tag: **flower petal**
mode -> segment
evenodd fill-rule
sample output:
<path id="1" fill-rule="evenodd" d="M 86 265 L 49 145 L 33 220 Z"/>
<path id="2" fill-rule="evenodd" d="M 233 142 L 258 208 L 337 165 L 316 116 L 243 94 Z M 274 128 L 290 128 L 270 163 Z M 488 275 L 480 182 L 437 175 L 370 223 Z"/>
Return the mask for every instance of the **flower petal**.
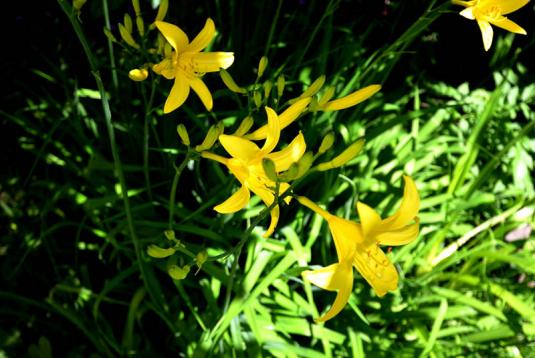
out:
<path id="1" fill-rule="evenodd" d="M 279 151 L 270 153 L 265 156 L 270 159 L 275 163 L 276 171 L 279 172 L 287 170 L 291 165 L 299 160 L 304 154 L 306 149 L 306 145 L 304 137 L 302 133 L 300 132 L 289 145 L 285 148 Z"/>
<path id="2" fill-rule="evenodd" d="M 234 54 L 231 52 L 201 52 L 197 53 L 191 54 L 191 64 L 195 72 L 199 73 L 216 72 L 220 71 L 221 68 L 226 69 L 232 65 L 234 61 Z"/>
<path id="3" fill-rule="evenodd" d="M 406 225 L 414 219 L 418 214 L 420 202 L 419 195 L 414 181 L 408 176 L 404 176 L 405 185 L 403 197 L 398 212 L 382 221 L 383 226 L 380 230 L 385 231 L 396 230 Z"/>
<path id="4" fill-rule="evenodd" d="M 164 113 L 169 113 L 181 106 L 185 101 L 189 95 L 190 89 L 189 81 L 186 76 L 185 76 L 177 72 L 173 86 L 165 103 L 164 108 Z"/>
<path id="5" fill-rule="evenodd" d="M 329 227 L 334 240 L 335 246 L 337 252 L 338 260 L 341 261 L 352 258 L 355 253 L 358 244 L 364 242 L 361 226 L 354 222 L 335 216 L 331 216 L 328 220 Z"/>
<path id="6" fill-rule="evenodd" d="M 284 111 L 278 116 L 280 129 L 281 130 L 285 128 L 298 118 L 299 115 L 304 112 L 311 101 L 311 97 L 307 97 L 299 100 L 293 104 Z M 252 133 L 245 137 L 252 140 L 258 140 L 265 139 L 267 135 L 267 125 L 264 125 Z"/>
<path id="7" fill-rule="evenodd" d="M 379 244 L 384 245 L 395 246 L 404 245 L 409 243 L 413 241 L 418 237 L 419 229 L 419 219 L 417 216 L 415 219 L 416 222 L 414 224 L 408 225 L 400 229 L 390 231 L 382 232 L 375 236 L 375 238 Z"/>
<path id="8" fill-rule="evenodd" d="M 254 158 L 259 154 L 260 150 L 256 144 L 241 137 L 230 135 L 223 134 L 219 136 L 219 140 L 222 145 L 229 154 L 234 158 L 247 162 Z"/>
<path id="9" fill-rule="evenodd" d="M 362 227 L 363 236 L 366 238 L 375 230 L 380 228 L 382 220 L 380 216 L 374 209 L 367 205 L 361 202 L 357 202 L 356 206 Z"/>
<path id="10" fill-rule="evenodd" d="M 530 0 L 492 0 L 494 1 L 489 1 L 484 5 L 487 6 L 494 6 L 499 7 L 500 10 L 502 15 L 505 15 L 515 11 L 526 5 L 529 1 Z"/>
<path id="11" fill-rule="evenodd" d="M 492 44 L 493 36 L 493 30 L 489 22 L 481 20 L 477 20 L 478 25 L 479 25 L 482 36 L 485 51 L 489 50 Z"/>
<path id="12" fill-rule="evenodd" d="M 268 228 L 264 234 L 262 235 L 265 239 L 272 235 L 278 223 L 278 222 L 280 215 L 280 210 L 278 205 L 271 210 L 270 215 L 270 224 Z"/>
<path id="13" fill-rule="evenodd" d="M 306 280 L 317 286 L 330 291 L 338 290 L 336 298 L 333 304 L 327 313 L 315 321 L 322 322 L 330 319 L 340 313 L 347 303 L 351 294 L 353 285 L 353 273 L 349 262 L 346 263 L 341 263 L 333 264 L 323 268 L 312 271 L 304 271 L 302 274 L 305 280 Z"/>
<path id="14" fill-rule="evenodd" d="M 499 18 L 500 19 L 490 21 L 490 23 L 496 26 L 504 29 L 510 32 L 519 34 L 526 35 L 527 33 L 524 29 L 514 22 L 503 16 Z"/>
<path id="15" fill-rule="evenodd" d="M 212 19 L 208 18 L 203 28 L 195 38 L 191 42 L 188 46 L 184 48 L 184 52 L 199 52 L 205 48 L 211 41 L 215 34 L 215 27 L 214 23 Z"/>
<path id="16" fill-rule="evenodd" d="M 261 150 L 262 154 L 265 155 L 271 152 L 276 146 L 279 140 L 280 136 L 280 129 L 278 116 L 274 110 L 268 107 L 265 107 L 266 112 L 268 121 L 267 128 L 267 136 L 263 146 Z"/>
<path id="17" fill-rule="evenodd" d="M 393 264 L 389 260 L 381 249 L 376 245 L 361 246 L 358 248 L 354 257 L 353 264 L 360 273 L 371 286 L 379 297 L 383 296 L 389 291 L 395 290 L 397 288 L 398 278 L 398 274 Z"/>
<path id="18" fill-rule="evenodd" d="M 246 186 L 242 185 L 242 187 L 233 194 L 226 200 L 222 203 L 214 207 L 214 210 L 220 213 L 227 214 L 236 212 L 244 208 L 248 203 L 250 198 L 250 194 L 249 190 Z"/>
<path id="19" fill-rule="evenodd" d="M 155 25 L 173 48 L 178 54 L 188 45 L 189 41 L 187 35 L 176 25 L 161 21 L 155 21 Z"/>
<path id="20" fill-rule="evenodd" d="M 164 58 L 160 63 L 153 65 L 152 70 L 156 73 L 163 76 L 167 79 L 171 79 L 175 78 L 176 72 L 176 71 L 172 64 L 172 59 L 170 58 Z"/>
<path id="21" fill-rule="evenodd" d="M 381 89 L 381 85 L 375 84 L 363 88 L 356 91 L 344 97 L 327 102 L 323 105 L 321 109 L 325 111 L 334 111 L 343 109 L 351 107 L 356 105 L 362 102 L 370 97 L 376 93 Z"/>
<path id="22" fill-rule="evenodd" d="M 474 11 L 473 13 L 474 8 L 472 7 L 468 7 L 466 8 L 460 12 L 460 15 L 470 20 L 475 20 Z"/>
<path id="23" fill-rule="evenodd" d="M 199 77 L 195 77 L 191 79 L 190 80 L 190 85 L 191 87 L 201 100 L 205 107 L 208 111 L 211 111 L 213 107 L 213 101 L 212 96 L 209 90 L 203 81 Z"/>

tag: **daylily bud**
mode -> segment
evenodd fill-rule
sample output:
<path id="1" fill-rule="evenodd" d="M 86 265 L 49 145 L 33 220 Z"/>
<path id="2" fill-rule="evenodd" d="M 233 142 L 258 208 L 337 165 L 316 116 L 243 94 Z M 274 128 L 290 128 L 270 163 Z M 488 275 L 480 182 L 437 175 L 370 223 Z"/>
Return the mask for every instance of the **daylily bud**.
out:
<path id="1" fill-rule="evenodd" d="M 334 134 L 333 132 L 329 132 L 323 139 L 321 143 L 320 147 L 318 151 L 318 154 L 322 154 L 324 153 L 331 148 L 334 143 L 334 138 L 335 140 Z"/>
<path id="2" fill-rule="evenodd" d="M 176 240 L 175 233 L 173 230 L 165 230 L 164 233 L 165 237 L 169 240 L 172 241 Z"/>
<path id="3" fill-rule="evenodd" d="M 143 81 L 148 77 L 148 73 L 147 69 L 143 68 L 139 68 L 141 69 L 134 69 L 130 70 L 128 75 L 131 80 L 136 81 Z"/>
<path id="4" fill-rule="evenodd" d="M 266 68 L 268 64 L 268 58 L 264 56 L 259 61 L 257 78 L 259 78 L 263 75 Z"/>
<path id="5" fill-rule="evenodd" d="M 280 75 L 277 79 L 277 94 L 279 98 L 282 97 L 283 91 L 284 91 L 285 83 L 285 79 L 284 75 Z"/>
<path id="6" fill-rule="evenodd" d="M 336 87 L 330 86 L 324 92 L 318 103 L 319 106 L 323 106 L 326 103 L 334 96 L 335 88 Z"/>
<path id="7" fill-rule="evenodd" d="M 147 250 L 147 254 L 152 257 L 155 258 L 164 258 L 172 255 L 177 251 L 173 248 L 169 248 L 165 249 L 153 244 L 152 244 L 148 246 Z"/>
<path id="8" fill-rule="evenodd" d="M 298 172 L 294 179 L 297 179 L 302 177 L 310 169 L 312 165 L 314 160 L 314 156 L 312 152 L 306 152 L 301 158 L 298 162 Z"/>
<path id="9" fill-rule="evenodd" d="M 126 29 L 129 34 L 132 34 L 133 30 L 133 23 L 131 18 L 129 14 L 125 14 L 124 17 L 124 25 Z"/>
<path id="10" fill-rule="evenodd" d="M 198 269 L 195 274 L 197 274 L 200 270 L 201 269 L 203 264 L 207 261 L 208 257 L 208 254 L 206 250 L 203 250 L 197 254 L 195 259 Z"/>
<path id="11" fill-rule="evenodd" d="M 113 42 L 117 42 L 117 40 L 111 31 L 106 27 L 105 28 L 104 26 L 103 31 L 105 35 L 109 40 Z"/>
<path id="12" fill-rule="evenodd" d="M 122 38 L 128 45 L 134 48 L 139 49 L 140 47 L 135 41 L 131 35 L 128 31 L 123 24 L 119 23 L 118 28 L 119 26 L 119 31 Z"/>
<path id="13" fill-rule="evenodd" d="M 344 97 L 331 101 L 325 103 L 320 109 L 324 111 L 332 111 L 339 110 L 351 107 L 356 105 L 362 102 L 370 97 L 376 93 L 381 89 L 381 85 L 375 84 L 363 88 L 356 91 Z"/>
<path id="14" fill-rule="evenodd" d="M 196 146 L 195 149 L 197 152 L 201 152 L 210 149 L 214 144 L 221 133 L 221 126 L 217 125 L 212 125 L 209 129 L 206 136 L 201 144 Z"/>
<path id="15" fill-rule="evenodd" d="M 254 91 L 253 95 L 253 99 L 256 106 L 258 108 L 262 106 L 262 96 L 260 92 L 258 91 Z"/>
<path id="16" fill-rule="evenodd" d="M 143 18 L 141 16 L 137 16 L 136 19 L 136 26 L 138 30 L 139 35 L 142 36 L 144 35 L 145 30 Z"/>
<path id="17" fill-rule="evenodd" d="M 294 180 L 297 175 L 299 171 L 299 168 L 298 163 L 292 163 L 288 169 L 283 173 L 279 176 L 281 181 L 288 182 Z"/>
<path id="18" fill-rule="evenodd" d="M 177 127 L 177 132 L 181 140 L 184 145 L 189 146 L 190 144 L 190 140 L 187 129 L 186 128 L 184 124 L 179 124 Z"/>
<path id="19" fill-rule="evenodd" d="M 323 171 L 339 167 L 345 164 L 355 157 L 361 150 L 364 144 L 364 139 L 359 139 L 348 147 L 340 154 L 331 160 L 327 162 L 319 164 L 316 168 L 320 171 Z"/>
<path id="20" fill-rule="evenodd" d="M 245 88 L 239 87 L 229 73 L 224 69 L 220 69 L 219 73 L 221 78 L 223 82 L 232 92 L 244 94 L 247 92 Z"/>
<path id="21" fill-rule="evenodd" d="M 253 126 L 254 122 L 253 118 L 250 116 L 248 116 L 243 119 L 238 128 L 234 133 L 233 135 L 238 136 L 242 136 L 249 131 L 249 129 Z"/>
<path id="22" fill-rule="evenodd" d="M 132 0 L 132 5 L 134 9 L 134 11 L 136 15 L 136 16 L 140 16 L 141 12 L 139 2 L 139 0 Z"/>
<path id="23" fill-rule="evenodd" d="M 264 98 L 269 98 L 273 85 L 274 84 L 270 81 L 268 80 L 264 83 L 263 88 L 264 86 Z"/>
<path id="24" fill-rule="evenodd" d="M 294 103 L 303 98 L 310 97 L 314 96 L 322 87 L 325 82 L 326 77 L 324 76 L 326 75 L 323 75 L 319 77 L 309 86 L 310 87 L 298 97 L 293 99 L 288 102 L 290 103 Z"/>
<path id="25" fill-rule="evenodd" d="M 185 278 L 188 274 L 190 270 L 190 266 L 186 265 L 181 268 L 176 265 L 171 265 L 168 270 L 168 274 L 175 280 L 181 280 Z"/>
<path id="26" fill-rule="evenodd" d="M 86 2 L 88 0 L 73 0 L 73 9 L 78 12 L 79 12 Z"/>
<path id="27" fill-rule="evenodd" d="M 162 21 L 165 17 L 167 13 L 168 8 L 168 4 L 169 4 L 168 0 L 160 0 L 160 2 L 157 14 L 155 19 L 155 23 L 157 21 Z"/>
<path id="28" fill-rule="evenodd" d="M 275 182 L 278 180 L 276 169 L 276 167 L 274 161 L 268 158 L 263 158 L 262 161 L 262 166 L 267 177 L 271 180 Z"/>

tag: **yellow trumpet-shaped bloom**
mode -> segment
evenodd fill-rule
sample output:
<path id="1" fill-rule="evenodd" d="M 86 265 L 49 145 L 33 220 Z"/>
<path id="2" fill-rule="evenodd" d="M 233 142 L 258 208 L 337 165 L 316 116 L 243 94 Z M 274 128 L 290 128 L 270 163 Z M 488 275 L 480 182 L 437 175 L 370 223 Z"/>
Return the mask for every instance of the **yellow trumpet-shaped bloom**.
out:
<path id="1" fill-rule="evenodd" d="M 155 21 L 155 25 L 173 49 L 161 62 L 153 66 L 154 72 L 168 79 L 174 79 L 174 83 L 164 106 L 164 113 L 168 113 L 178 108 L 184 103 L 188 96 L 191 88 L 199 97 L 209 112 L 213 106 L 213 101 L 211 93 L 201 78 L 205 72 L 218 72 L 221 68 L 226 69 L 231 66 L 234 60 L 234 54 L 230 52 L 201 52 L 210 42 L 215 34 L 215 26 L 213 21 L 209 18 L 200 33 L 190 42 L 187 36 L 178 26 L 162 21 Z"/>
<path id="2" fill-rule="evenodd" d="M 404 176 L 405 185 L 403 198 L 399 210 L 391 216 L 383 220 L 374 209 L 358 201 L 356 206 L 361 223 L 357 223 L 332 215 L 305 197 L 297 197 L 298 201 L 323 217 L 328 223 L 335 245 L 338 259 L 337 263 L 312 271 L 303 271 L 303 277 L 310 282 L 317 286 L 330 291 L 337 291 L 336 299 L 328 312 L 316 320 L 321 322 L 331 319 L 339 313 L 348 302 L 353 286 L 353 273 L 352 266 L 355 267 L 380 297 L 397 288 L 398 274 L 394 266 L 378 245 L 387 245 L 394 246 L 407 244 L 416 239 L 419 231 L 419 220 L 417 216 L 419 208 L 419 197 L 416 186 L 410 177 Z"/>
<path id="3" fill-rule="evenodd" d="M 224 202 L 213 208 L 220 213 L 232 213 L 243 209 L 249 201 L 251 191 L 260 197 L 267 207 L 272 205 L 275 200 L 275 195 L 274 191 L 277 185 L 273 180 L 269 179 L 263 168 L 262 161 L 266 158 L 273 162 L 277 173 L 285 171 L 302 157 L 306 149 L 306 145 L 303 134 L 299 133 L 287 147 L 277 152 L 273 152 L 280 138 L 280 125 L 278 116 L 273 109 L 265 107 L 268 119 L 267 132 L 264 144 L 261 149 L 253 142 L 242 137 L 233 135 L 220 135 L 219 140 L 224 149 L 230 154 L 231 158 L 225 158 L 210 152 L 201 152 L 203 157 L 217 161 L 225 165 L 241 184 L 241 188 L 237 191 Z M 271 223 L 263 237 L 267 237 L 272 234 L 278 222 L 280 211 L 278 205 L 271 210 Z M 289 187 L 289 183 L 279 183 L 277 196 L 283 194 Z M 286 203 L 291 199 L 287 197 Z"/>
<path id="4" fill-rule="evenodd" d="M 460 12 L 462 16 L 471 20 L 476 20 L 481 30 L 485 51 L 489 50 L 491 46 L 493 38 L 493 31 L 491 24 L 514 33 L 526 35 L 526 31 L 514 22 L 504 16 L 517 10 L 527 4 L 530 0 L 476 0 L 468 1 L 452 0 L 453 4 L 465 6 L 466 8 Z"/>

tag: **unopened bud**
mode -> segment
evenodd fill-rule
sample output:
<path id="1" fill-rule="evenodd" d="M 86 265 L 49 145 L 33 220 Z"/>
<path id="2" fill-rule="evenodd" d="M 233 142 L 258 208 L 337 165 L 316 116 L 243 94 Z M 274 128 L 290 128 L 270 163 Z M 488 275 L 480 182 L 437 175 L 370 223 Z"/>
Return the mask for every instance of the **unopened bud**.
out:
<path id="1" fill-rule="evenodd" d="M 270 81 L 268 80 L 264 83 L 263 88 L 264 86 L 264 98 L 269 98 L 273 85 L 274 84 Z"/>
<path id="2" fill-rule="evenodd" d="M 359 139 L 348 147 L 340 154 L 331 160 L 327 162 L 319 164 L 316 168 L 320 171 L 323 171 L 339 167 L 345 164 L 351 160 L 358 155 L 362 148 L 364 144 L 364 139 Z"/>
<path id="3" fill-rule="evenodd" d="M 148 76 L 148 70 L 144 68 L 139 68 L 141 69 L 133 69 L 129 71 L 128 75 L 131 80 L 136 81 L 144 81 Z"/>
<path id="4" fill-rule="evenodd" d="M 190 140 L 188 132 L 184 124 L 181 124 L 177 125 L 177 132 L 181 140 L 184 145 L 189 146 L 190 144 Z"/>
<path id="5" fill-rule="evenodd" d="M 131 18 L 129 14 L 126 13 L 124 16 L 124 25 L 128 33 L 132 34 L 133 30 L 133 23 Z"/>
<path id="6" fill-rule="evenodd" d="M 314 156 L 312 152 L 306 152 L 301 158 L 298 162 L 298 172 L 294 179 L 296 179 L 300 178 L 305 174 L 308 172 L 312 165 L 314 160 Z"/>
<path id="7" fill-rule="evenodd" d="M 157 14 L 155 20 L 156 21 L 162 21 L 165 17 L 167 13 L 169 1 L 167 0 L 160 0 L 160 2 Z"/>
<path id="8" fill-rule="evenodd" d="M 81 8 L 83 7 L 87 0 L 73 0 L 73 9 L 78 12 L 80 12 Z"/>
<path id="9" fill-rule="evenodd" d="M 132 5 L 134 9 L 136 16 L 140 16 L 141 14 L 140 6 L 139 1 L 140 0 L 132 0 Z"/>
<path id="10" fill-rule="evenodd" d="M 326 89 L 318 102 L 319 107 L 320 106 L 322 106 L 326 103 L 334 96 L 335 88 L 336 87 L 331 86 Z"/>
<path id="11" fill-rule="evenodd" d="M 280 75 L 277 79 L 277 92 L 278 98 L 282 97 L 285 85 L 285 79 L 284 75 Z"/>
<path id="12" fill-rule="evenodd" d="M 136 26 L 138 30 L 139 35 L 142 36 L 144 35 L 145 29 L 143 18 L 141 16 L 137 16 L 136 19 Z"/>
<path id="13" fill-rule="evenodd" d="M 130 46 L 134 48 L 139 49 L 140 47 L 135 41 L 131 35 L 130 31 L 129 33 L 128 31 L 123 24 L 119 23 L 119 31 L 122 39 Z"/>
<path id="14" fill-rule="evenodd" d="M 325 82 L 326 77 L 324 76 L 326 75 L 321 75 L 323 76 L 318 77 L 300 96 L 289 101 L 289 103 L 294 103 L 303 98 L 311 97 L 315 95 L 322 87 Z"/>
<path id="15" fill-rule="evenodd" d="M 254 122 L 253 118 L 250 116 L 248 116 L 243 119 L 238 128 L 234 133 L 233 135 L 237 136 L 241 136 L 240 137 L 246 134 L 250 129 L 253 126 Z"/>
<path id="16" fill-rule="evenodd" d="M 318 151 L 318 154 L 322 154 L 329 150 L 331 148 L 334 143 L 334 141 L 335 137 L 333 132 L 329 132 L 322 140 L 320 147 Z"/>
<path id="17" fill-rule="evenodd" d="M 147 250 L 147 254 L 152 257 L 155 258 L 164 258 L 172 255 L 177 251 L 173 248 L 169 248 L 165 249 L 153 244 L 152 244 L 148 246 Z"/>
<path id="18" fill-rule="evenodd" d="M 258 91 L 254 91 L 253 95 L 253 99 L 255 104 L 257 108 L 261 107 L 262 103 L 262 96 L 260 92 Z"/>
<path id="19" fill-rule="evenodd" d="M 198 269 L 195 274 L 197 274 L 200 270 L 201 269 L 203 264 L 207 261 L 208 257 L 208 254 L 206 250 L 203 250 L 196 255 L 195 261 L 198 268 Z"/>
<path id="20" fill-rule="evenodd" d="M 380 90 L 381 86 L 377 84 L 374 84 L 358 90 L 344 97 L 330 101 L 326 102 L 321 109 L 325 111 L 332 111 L 339 110 L 354 106 L 369 98 Z"/>
<path id="21" fill-rule="evenodd" d="M 268 58 L 264 56 L 259 61 L 257 78 L 259 78 L 263 75 L 266 68 L 268 64 Z"/>
<path id="22" fill-rule="evenodd" d="M 168 270 L 168 274 L 175 280 L 181 280 L 185 278 L 188 274 L 190 271 L 190 266 L 186 265 L 181 268 L 176 265 L 171 265 Z"/>
<path id="23" fill-rule="evenodd" d="M 246 93 L 246 89 L 239 87 L 229 73 L 229 72 L 224 69 L 220 69 L 219 73 L 221 78 L 223 82 L 232 92 L 244 94 Z"/>
<path id="24" fill-rule="evenodd" d="M 263 158 L 262 161 L 262 166 L 267 177 L 271 180 L 275 182 L 278 181 L 277 173 L 276 171 L 276 167 L 274 161 L 268 158 Z"/>
<path id="25" fill-rule="evenodd" d="M 117 40 L 111 31 L 106 27 L 105 28 L 104 26 L 103 31 L 105 35 L 109 40 L 113 42 L 117 42 Z"/>
<path id="26" fill-rule="evenodd" d="M 221 133 L 221 126 L 219 125 L 212 125 L 209 129 L 206 136 L 201 144 L 196 146 L 195 149 L 197 152 L 201 152 L 210 149 L 214 144 Z"/>
<path id="27" fill-rule="evenodd" d="M 165 237 L 169 240 L 172 241 L 176 240 L 175 233 L 173 230 L 165 230 L 164 233 Z"/>

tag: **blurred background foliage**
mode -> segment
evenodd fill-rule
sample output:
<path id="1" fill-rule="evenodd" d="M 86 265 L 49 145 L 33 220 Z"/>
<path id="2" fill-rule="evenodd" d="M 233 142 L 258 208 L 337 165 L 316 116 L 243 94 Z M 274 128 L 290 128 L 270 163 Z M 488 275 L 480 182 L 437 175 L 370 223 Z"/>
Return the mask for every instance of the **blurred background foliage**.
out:
<path id="1" fill-rule="evenodd" d="M 282 132 L 286 143 L 302 129 L 309 148 L 317 150 L 322 137 L 333 130 L 338 138 L 332 152 L 337 154 L 358 137 L 366 137 L 365 151 L 342 169 L 309 175 L 295 188 L 339 215 L 356 220 L 354 205 L 357 199 L 377 207 L 384 217 L 395 210 L 401 196 L 401 174 L 413 176 L 422 195 L 420 239 L 391 253 L 401 277 L 399 290 L 380 300 L 357 274 L 351 302 L 338 317 L 322 325 L 312 320 L 332 302 L 334 294 L 316 289 L 303 282 L 299 273 L 310 266 L 330 264 L 335 256 L 328 228 L 319 218 L 295 204 L 283 207 L 278 231 L 268 240 L 255 228 L 241 250 L 231 252 L 263 205 L 257 202 L 235 215 L 216 215 L 211 207 L 224 200 L 237 185 L 222 166 L 206 161 L 189 161 L 180 178 L 172 228 L 185 249 L 166 262 L 148 257 L 144 251 L 149 244 L 165 245 L 168 220 L 169 192 L 176 168 L 187 152 L 176 136 L 176 124 L 185 123 L 193 143 L 201 142 L 209 126 L 222 119 L 230 134 L 251 110 L 257 126 L 266 121 L 262 113 L 251 109 L 251 101 L 226 90 L 217 75 L 205 76 L 216 102 L 213 113 L 205 113 L 200 100 L 191 97 L 181 109 L 164 117 L 162 107 L 171 83 L 151 75 L 145 83 L 130 82 L 127 71 L 155 58 L 124 45 L 109 43 L 103 32 L 106 6 L 112 31 L 119 38 L 117 26 L 127 11 L 133 17 L 131 1 L 89 0 L 78 16 L 96 59 L 108 97 L 132 215 L 126 215 L 99 94 L 84 53 L 68 19 L 56 2 L 14 3 L 3 29 L 1 136 L 0 213 L 0 356 L 64 357 L 163 356 L 274 356 L 287 357 L 360 356 L 494 356 L 535 357 L 534 171 L 533 167 L 535 108 L 533 3 L 510 16 L 530 34 L 518 37 L 497 29 L 492 49 L 485 53 L 476 23 L 463 18 L 447 2 L 338 0 L 234 1 L 171 1 L 166 21 L 179 25 L 192 38 L 210 16 L 219 30 L 213 49 L 235 52 L 236 61 L 229 71 L 240 85 L 254 82 L 259 57 L 266 55 L 270 63 L 264 79 L 274 82 L 280 73 L 287 78 L 284 100 L 298 96 L 314 79 L 323 74 L 340 95 L 372 83 L 382 83 L 382 91 L 359 106 L 335 113 L 312 113 Z M 185 280 L 173 281 L 166 273 L 169 264 L 184 265 L 204 249 L 211 256 L 232 253 L 225 259 L 208 261 L 196 275 L 195 266 Z M 157 13 L 149 1 L 140 1 L 147 27 Z M 135 229 L 136 239 L 128 231 L 130 223 Z"/>

